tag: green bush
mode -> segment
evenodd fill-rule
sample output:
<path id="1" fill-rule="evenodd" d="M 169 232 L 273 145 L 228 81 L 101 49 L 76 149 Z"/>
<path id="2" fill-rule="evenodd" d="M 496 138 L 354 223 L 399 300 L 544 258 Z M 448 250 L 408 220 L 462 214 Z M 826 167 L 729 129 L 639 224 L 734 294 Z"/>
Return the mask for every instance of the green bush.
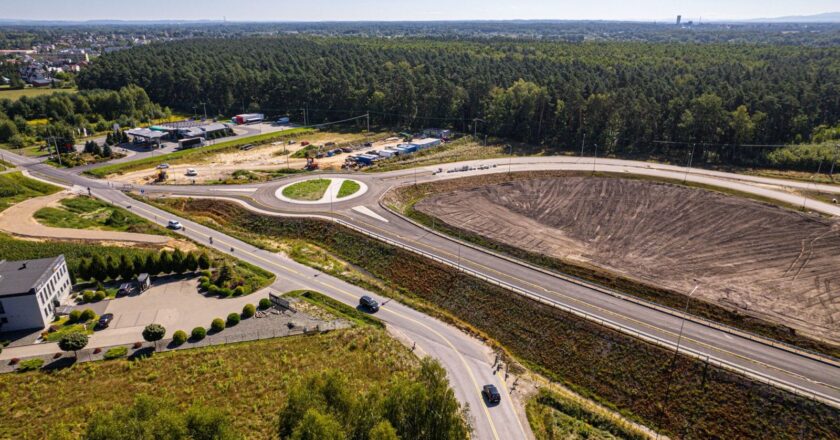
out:
<path id="1" fill-rule="evenodd" d="M 255 315 L 256 309 L 254 305 L 252 304 L 246 304 L 243 308 L 242 314 L 242 318 L 246 319 L 249 318 L 253 317 Z"/>
<path id="2" fill-rule="evenodd" d="M 213 284 L 210 284 L 207 290 L 210 295 L 214 295 L 216 296 L 220 295 L 220 291 L 221 289 L 217 286 Z"/>
<path id="3" fill-rule="evenodd" d="M 90 290 L 85 290 L 82 294 L 82 298 L 84 302 L 89 303 L 89 302 L 93 302 L 95 297 L 95 292 Z"/>
<path id="4" fill-rule="evenodd" d="M 225 323 L 225 321 L 220 318 L 215 318 L 211 323 L 211 329 L 216 332 L 220 332 L 226 328 Z"/>
<path id="5" fill-rule="evenodd" d="M 263 310 L 270 308 L 272 305 L 271 301 L 267 298 L 261 298 L 258 304 L 260 309 Z"/>
<path id="6" fill-rule="evenodd" d="M 241 285 L 239 286 L 237 286 L 233 291 L 233 295 L 236 296 L 241 296 L 246 294 L 247 293 L 245 287 Z"/>
<path id="7" fill-rule="evenodd" d="M 72 310 L 68 315 L 68 319 L 70 323 L 74 323 L 79 321 L 81 316 L 81 311 L 77 309 L 78 310 Z"/>
<path id="8" fill-rule="evenodd" d="M 212 276 L 212 272 L 209 270 L 202 270 L 200 273 L 201 277 L 209 280 Z"/>
<path id="9" fill-rule="evenodd" d="M 227 317 L 227 326 L 231 327 L 237 325 L 240 321 L 240 315 L 237 313 L 230 313 Z"/>
<path id="10" fill-rule="evenodd" d="M 173 335 L 173 343 L 177 346 L 179 346 L 183 344 L 187 341 L 188 337 L 186 333 L 181 330 L 177 330 Z"/>
<path id="11" fill-rule="evenodd" d="M 98 291 L 97 290 L 94 297 L 96 301 L 100 301 L 104 300 L 107 296 L 106 292 L 101 290 Z"/>
<path id="12" fill-rule="evenodd" d="M 198 283 L 201 284 L 203 284 L 209 282 L 209 277 L 205 276 L 200 276 L 198 279 Z"/>
<path id="13" fill-rule="evenodd" d="M 224 297 L 231 297 L 233 294 L 233 290 L 229 288 L 220 288 L 218 292 L 219 296 Z"/>
<path id="14" fill-rule="evenodd" d="M 21 361 L 18 365 L 17 372 L 23 372 L 30 371 L 39 369 L 44 365 L 44 360 L 39 358 L 28 359 L 30 360 Z"/>
<path id="15" fill-rule="evenodd" d="M 202 327 L 197 327 L 192 330 L 191 334 L 191 338 L 197 341 L 204 339 L 206 335 L 206 329 Z"/>
<path id="16" fill-rule="evenodd" d="M 126 356 L 128 351 L 127 347 L 123 346 L 115 347 L 108 350 L 106 352 L 102 357 L 106 360 L 111 360 L 120 358 Z"/>
<path id="17" fill-rule="evenodd" d="M 96 318 L 96 314 L 92 309 L 86 308 L 81 312 L 80 317 L 80 321 L 85 322 L 92 320 Z"/>
<path id="18" fill-rule="evenodd" d="M 213 285 L 208 281 L 206 281 L 199 284 L 199 287 L 201 291 L 209 291 L 209 290 Z"/>

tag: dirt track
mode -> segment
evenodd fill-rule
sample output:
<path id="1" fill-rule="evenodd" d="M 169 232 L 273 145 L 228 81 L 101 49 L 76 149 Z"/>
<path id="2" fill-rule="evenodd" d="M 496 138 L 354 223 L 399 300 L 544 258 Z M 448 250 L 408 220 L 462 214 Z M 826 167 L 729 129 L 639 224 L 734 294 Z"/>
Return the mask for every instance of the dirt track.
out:
<path id="1" fill-rule="evenodd" d="M 417 203 L 415 209 L 498 241 L 565 260 L 594 265 L 658 286 L 687 293 L 699 282 L 695 298 L 793 327 L 816 338 L 840 343 L 840 223 L 810 217 L 777 207 L 727 195 L 669 184 L 627 179 L 591 177 L 566 177 L 562 178 L 542 178 L 487 185 L 434 195 Z"/>

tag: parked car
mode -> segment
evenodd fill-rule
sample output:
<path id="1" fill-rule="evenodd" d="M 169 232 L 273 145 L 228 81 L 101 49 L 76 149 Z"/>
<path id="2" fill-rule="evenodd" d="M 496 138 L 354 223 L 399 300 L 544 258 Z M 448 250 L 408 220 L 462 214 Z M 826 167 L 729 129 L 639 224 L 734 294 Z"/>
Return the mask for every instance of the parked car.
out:
<path id="1" fill-rule="evenodd" d="M 371 147 L 372 145 L 372 143 L 368 142 L 366 143 L 364 143 L 364 147 Z"/>
<path id="2" fill-rule="evenodd" d="M 117 294 L 117 296 L 121 296 L 130 295 L 134 290 L 134 284 L 132 283 L 122 283 L 119 287 Z"/>
<path id="3" fill-rule="evenodd" d="M 189 176 L 196 176 L 198 175 L 197 170 L 190 168 L 188 170 L 187 168 L 186 175 Z"/>
<path id="4" fill-rule="evenodd" d="M 157 166 L 158 169 L 168 169 L 170 167 L 168 163 L 162 163 Z"/>
<path id="5" fill-rule="evenodd" d="M 379 306 L 378 302 L 369 296 L 366 295 L 361 297 L 359 302 L 360 306 L 364 308 L 373 313 L 379 310 Z"/>
<path id="6" fill-rule="evenodd" d="M 493 384 L 488 384 L 483 386 L 481 393 L 488 403 L 493 404 L 498 404 L 501 400 L 501 396 L 498 390 Z"/>
<path id="7" fill-rule="evenodd" d="M 304 146 L 308 146 L 310 143 L 307 141 L 302 141 L 300 145 L 306 147 Z"/>
<path id="8" fill-rule="evenodd" d="M 182 226 L 179 221 L 175 220 L 169 220 L 168 225 L 167 227 L 170 229 L 177 230 L 182 229 Z"/>
<path id="9" fill-rule="evenodd" d="M 110 313 L 106 313 L 101 315 L 95 327 L 97 329 L 103 329 L 107 328 L 114 317 L 114 315 Z"/>
<path id="10" fill-rule="evenodd" d="M 349 153 L 353 152 L 353 149 L 349 147 L 342 147 L 340 150 L 345 153 Z"/>

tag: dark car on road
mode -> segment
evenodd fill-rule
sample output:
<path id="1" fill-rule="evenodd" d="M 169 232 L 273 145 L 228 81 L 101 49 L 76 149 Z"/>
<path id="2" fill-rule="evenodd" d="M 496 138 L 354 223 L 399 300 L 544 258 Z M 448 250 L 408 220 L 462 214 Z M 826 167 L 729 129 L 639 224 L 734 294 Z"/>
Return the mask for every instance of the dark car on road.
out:
<path id="1" fill-rule="evenodd" d="M 106 313 L 102 315 L 101 315 L 96 325 L 96 329 L 103 329 L 107 328 L 114 317 L 114 315 L 110 313 Z"/>
<path id="2" fill-rule="evenodd" d="M 493 384 L 483 385 L 482 391 L 482 395 L 488 403 L 493 404 L 498 404 L 501 400 L 501 396 L 497 388 Z"/>
<path id="3" fill-rule="evenodd" d="M 375 312 L 379 310 L 379 306 L 378 302 L 369 296 L 366 295 L 361 297 L 359 302 L 360 306 L 366 309 L 371 312 Z"/>

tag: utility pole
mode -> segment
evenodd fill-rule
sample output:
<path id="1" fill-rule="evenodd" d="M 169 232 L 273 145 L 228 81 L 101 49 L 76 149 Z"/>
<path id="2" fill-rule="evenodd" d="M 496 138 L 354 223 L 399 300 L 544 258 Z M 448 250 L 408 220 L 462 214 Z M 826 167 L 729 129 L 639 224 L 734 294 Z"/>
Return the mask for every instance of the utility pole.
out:
<path id="1" fill-rule="evenodd" d="M 367 132 L 370 132 L 370 117 L 369 110 L 366 114 L 367 126 Z"/>
<path id="2" fill-rule="evenodd" d="M 696 143 L 692 143 L 692 148 L 689 157 L 688 164 L 684 177 L 683 184 L 685 184 L 687 180 L 687 176 L 689 173 L 692 164 Z"/>
<path id="3" fill-rule="evenodd" d="M 592 173 L 594 174 L 596 171 L 597 154 L 597 150 L 598 146 L 596 142 L 594 145 L 593 170 Z"/>
<path id="4" fill-rule="evenodd" d="M 581 156 L 582 158 L 584 153 L 585 139 L 585 132 L 584 132 L 582 137 L 581 148 Z"/>
<path id="5" fill-rule="evenodd" d="M 513 153 L 513 146 L 509 144 L 508 146 L 510 150 L 509 159 L 509 165 L 508 174 L 511 174 L 512 161 Z"/>
<path id="6" fill-rule="evenodd" d="M 207 117 L 206 103 L 202 102 L 201 104 L 202 104 L 204 112 L 204 118 L 206 121 Z"/>

